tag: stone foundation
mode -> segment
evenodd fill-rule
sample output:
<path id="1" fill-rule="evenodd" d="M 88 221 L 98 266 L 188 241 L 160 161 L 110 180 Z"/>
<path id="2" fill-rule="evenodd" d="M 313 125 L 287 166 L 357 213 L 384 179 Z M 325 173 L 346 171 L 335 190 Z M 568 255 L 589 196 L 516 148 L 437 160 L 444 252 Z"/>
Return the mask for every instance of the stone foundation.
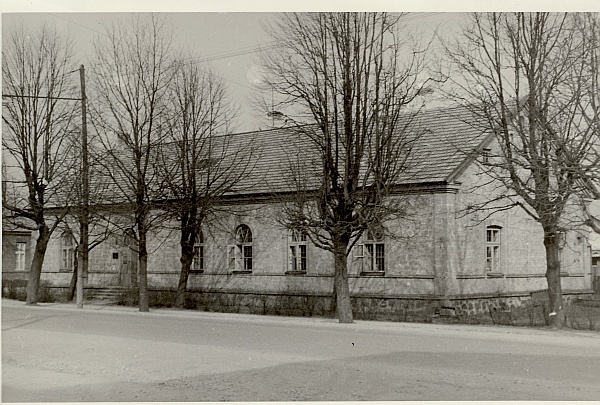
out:
<path id="1" fill-rule="evenodd" d="M 498 324 L 529 326 L 545 326 L 548 321 L 545 305 L 532 305 L 530 293 L 521 293 L 510 295 L 455 297 L 442 300 L 435 297 L 420 296 L 392 297 L 379 297 L 357 296 L 352 297 L 354 318 L 358 320 L 374 320 L 400 322 Z M 319 317 L 335 318 L 331 296 L 317 295 L 283 294 L 258 294 L 235 292 L 212 292 L 190 291 L 186 293 L 185 308 L 192 310 L 215 312 L 284 316 Z M 174 301 L 175 291 L 167 289 L 150 289 L 149 294 L 150 307 L 170 307 Z M 3 280 L 2 297 L 24 300 L 26 283 L 22 280 Z M 65 302 L 68 288 L 50 286 L 42 284 L 40 291 L 40 302 Z M 565 308 L 571 308 L 576 301 L 589 300 L 593 293 L 567 292 L 563 296 Z M 120 305 L 138 306 L 138 293 L 135 288 L 123 292 Z M 88 288 L 85 292 L 85 298 L 92 296 L 94 288 Z M 600 320 L 590 319 L 589 326 L 600 325 Z"/>

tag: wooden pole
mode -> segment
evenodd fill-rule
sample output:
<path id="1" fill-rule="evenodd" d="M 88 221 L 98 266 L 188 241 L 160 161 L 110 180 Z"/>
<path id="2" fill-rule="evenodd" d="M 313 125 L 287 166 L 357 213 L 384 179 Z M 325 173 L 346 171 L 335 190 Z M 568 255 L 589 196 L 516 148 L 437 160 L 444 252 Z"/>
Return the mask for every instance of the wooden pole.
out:
<path id="1" fill-rule="evenodd" d="M 76 297 L 77 308 L 83 308 L 84 292 L 84 287 L 88 271 L 89 243 L 89 172 L 88 149 L 87 127 L 86 108 L 85 75 L 84 65 L 80 65 L 81 97 L 82 129 L 82 171 L 81 175 L 82 183 L 82 194 L 80 210 L 80 239 L 79 260 L 77 272 L 77 299 Z"/>

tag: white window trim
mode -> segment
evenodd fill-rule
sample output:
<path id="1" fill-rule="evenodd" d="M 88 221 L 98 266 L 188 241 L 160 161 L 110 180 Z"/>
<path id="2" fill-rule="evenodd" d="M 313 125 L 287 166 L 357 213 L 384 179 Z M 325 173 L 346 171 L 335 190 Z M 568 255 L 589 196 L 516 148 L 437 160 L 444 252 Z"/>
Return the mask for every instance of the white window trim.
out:
<path id="1" fill-rule="evenodd" d="M 16 258 L 16 271 L 25 271 L 26 251 L 27 244 L 24 242 L 17 242 L 16 245 L 16 252 L 15 250 Z"/>
<path id="2" fill-rule="evenodd" d="M 379 237 L 372 235 L 369 231 L 364 235 L 362 243 L 354 247 L 360 246 L 360 250 L 359 255 L 355 254 L 354 257 L 361 258 L 361 273 L 376 274 L 385 274 L 387 263 L 385 249 L 385 238 L 382 230 L 379 230 Z M 379 269 L 377 265 L 377 247 L 381 245 L 383 252 L 383 269 Z M 369 251 L 369 245 L 371 248 L 371 254 Z"/>
<path id="3" fill-rule="evenodd" d="M 307 235 L 298 231 L 290 230 L 288 233 L 288 245 L 287 249 L 288 259 L 288 271 L 296 273 L 306 273 L 308 269 L 308 258 Z M 305 267 L 306 268 L 302 269 L 302 247 L 304 247 L 304 259 Z M 291 254 L 293 249 L 295 252 L 295 257 Z"/>
<path id="4" fill-rule="evenodd" d="M 194 272 L 203 272 L 205 264 L 205 246 L 203 234 L 199 233 L 197 236 L 197 241 L 194 245 L 193 249 L 194 255 L 192 261 L 190 270 Z M 198 248 L 198 251 L 202 253 L 202 255 L 198 255 L 198 260 L 196 257 L 196 248 Z M 199 266 L 201 262 L 202 266 Z"/>
<path id="5" fill-rule="evenodd" d="M 363 244 L 364 248 L 363 257 L 363 271 L 367 272 L 378 273 L 385 273 L 385 267 L 386 263 L 385 256 L 385 243 L 382 241 L 365 241 Z M 383 246 L 383 269 L 381 270 L 377 268 L 377 246 Z M 369 247 L 371 245 L 372 253 L 369 252 Z M 370 263 L 364 263 L 366 259 Z M 367 265 L 367 270 L 364 269 L 365 265 Z"/>
<path id="6" fill-rule="evenodd" d="M 362 244 L 356 244 L 353 249 L 353 257 L 356 258 L 363 258 L 364 256 L 364 245 Z"/>
<path id="7" fill-rule="evenodd" d="M 254 251 L 253 247 L 254 237 L 252 230 L 248 225 L 242 224 L 236 228 L 235 237 L 236 241 L 236 245 L 228 245 L 227 249 L 228 261 L 228 270 L 238 272 L 252 272 L 254 268 Z M 241 230 L 245 227 L 249 230 L 250 242 L 240 240 Z M 247 247 L 251 248 L 251 255 L 247 257 L 244 255 Z M 252 265 L 247 266 L 247 258 Z"/>
<path id="8" fill-rule="evenodd" d="M 485 229 L 485 269 L 486 274 L 490 275 L 499 274 L 503 274 L 503 243 L 502 245 L 503 236 L 502 227 L 497 225 L 488 225 Z M 492 242 L 488 240 L 488 231 L 493 233 L 497 233 L 497 240 Z M 488 250 L 492 253 L 491 258 L 488 254 Z M 491 266 L 487 266 L 489 262 Z"/>
<path id="9" fill-rule="evenodd" d="M 64 233 L 61 236 L 61 259 L 60 270 L 65 271 L 74 271 L 74 263 L 75 259 L 74 255 L 75 249 L 75 242 L 74 237 L 68 234 Z M 68 245 L 64 242 L 68 237 L 71 243 L 72 244 Z"/>

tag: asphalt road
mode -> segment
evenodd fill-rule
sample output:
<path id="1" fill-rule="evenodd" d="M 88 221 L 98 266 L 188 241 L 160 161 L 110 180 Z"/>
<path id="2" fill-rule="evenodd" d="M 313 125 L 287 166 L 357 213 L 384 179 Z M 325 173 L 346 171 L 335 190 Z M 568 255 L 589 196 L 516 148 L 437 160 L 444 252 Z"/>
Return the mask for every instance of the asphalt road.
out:
<path id="1" fill-rule="evenodd" d="M 591 332 L 465 325 L 439 325 L 359 321 L 350 325 L 342 325 L 331 319 L 277 317 L 162 310 L 140 313 L 133 308 L 111 307 L 89 307 L 80 311 L 70 304 L 27 306 L 20 302 L 2 299 L 2 402 L 161 401 L 274 401 L 443 400 L 600 400 L 600 332 Z"/>

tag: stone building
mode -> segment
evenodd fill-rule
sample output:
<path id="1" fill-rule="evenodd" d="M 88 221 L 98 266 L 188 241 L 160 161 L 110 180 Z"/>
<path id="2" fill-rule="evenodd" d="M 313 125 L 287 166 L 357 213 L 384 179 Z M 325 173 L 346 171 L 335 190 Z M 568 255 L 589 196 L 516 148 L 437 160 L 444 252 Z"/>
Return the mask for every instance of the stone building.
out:
<path id="1" fill-rule="evenodd" d="M 391 198 L 403 198 L 408 207 L 408 217 L 384 224 L 386 232 L 367 232 L 349 255 L 349 282 L 356 317 L 395 319 L 424 317 L 443 306 L 454 306 L 473 314 L 488 311 L 491 306 L 504 307 L 517 306 L 530 297 L 530 292 L 546 289 L 544 252 L 542 227 L 518 208 L 491 214 L 477 213 L 465 214 L 465 207 L 496 192 L 493 184 L 489 184 L 474 158 L 485 159 L 487 150 L 492 156 L 495 147 L 493 137 L 470 125 L 466 110 L 458 108 L 424 112 L 418 123 L 423 134 L 414 147 L 410 169 Z M 262 148 L 252 175 L 239 193 L 228 195 L 227 210 L 210 217 L 196 246 L 196 255 L 188 284 L 190 305 L 208 310 L 303 315 L 326 314 L 329 310 L 333 285 L 333 256 L 316 247 L 303 235 L 289 231 L 280 224 L 282 196 L 292 193 L 284 171 L 291 149 L 294 156 L 307 156 L 300 141 L 285 128 L 231 136 L 249 137 Z M 128 235 L 114 235 L 90 253 L 90 267 L 87 282 L 87 291 L 108 287 L 136 288 L 136 247 Z M 166 299 L 176 288 L 180 269 L 178 236 L 165 230 L 153 235 L 150 241 L 148 269 L 149 288 L 156 300 Z M 571 231 L 562 236 L 561 258 L 563 292 L 568 298 L 592 292 L 591 249 L 585 232 Z M 57 291 L 67 287 L 72 275 L 74 241 L 68 234 L 57 232 L 48 247 L 42 275 L 44 281 Z M 3 263 L 3 277 L 15 277 L 27 268 L 12 268 Z M 3 245 L 3 253 L 10 248 Z"/>

